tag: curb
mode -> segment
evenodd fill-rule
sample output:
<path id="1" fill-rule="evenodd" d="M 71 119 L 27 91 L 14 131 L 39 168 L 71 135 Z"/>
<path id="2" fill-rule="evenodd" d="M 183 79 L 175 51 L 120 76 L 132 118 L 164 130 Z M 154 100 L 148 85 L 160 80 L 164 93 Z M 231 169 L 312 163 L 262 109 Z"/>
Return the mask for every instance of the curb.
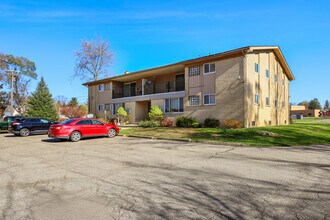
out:
<path id="1" fill-rule="evenodd" d="M 188 139 L 178 139 L 164 138 L 152 137 L 148 136 L 130 135 L 123 135 L 119 134 L 118 136 L 129 137 L 145 139 L 163 140 L 175 141 L 186 142 L 190 142 L 206 144 L 219 145 L 233 146 L 238 147 L 251 147 L 248 145 L 246 145 L 234 143 L 219 142 L 205 141 L 200 141 Z"/>

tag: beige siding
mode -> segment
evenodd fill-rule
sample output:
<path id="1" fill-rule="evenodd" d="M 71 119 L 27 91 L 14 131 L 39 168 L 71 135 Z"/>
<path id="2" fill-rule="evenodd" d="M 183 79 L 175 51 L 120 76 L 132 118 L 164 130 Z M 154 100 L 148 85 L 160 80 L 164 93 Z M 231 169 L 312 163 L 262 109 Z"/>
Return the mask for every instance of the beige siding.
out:
<path id="1" fill-rule="evenodd" d="M 203 122 L 205 118 L 212 116 L 222 121 L 228 119 L 236 119 L 244 122 L 244 103 L 243 96 L 244 98 L 243 73 L 243 57 L 238 57 L 236 58 L 228 59 L 215 62 L 216 66 L 216 73 L 200 76 L 203 77 L 204 86 L 198 88 L 198 89 L 189 87 L 188 94 L 192 95 L 193 94 L 201 94 L 200 106 L 188 106 L 188 95 L 185 98 L 185 103 L 184 107 L 185 115 L 195 117 L 198 121 Z M 215 93 L 216 97 L 216 105 L 203 105 L 203 94 Z M 191 78 L 187 73 L 186 73 L 186 77 Z M 186 72 L 189 70 L 186 67 Z"/>
<path id="2" fill-rule="evenodd" d="M 255 122 L 255 126 L 281 125 L 289 123 L 289 81 L 281 66 L 276 59 L 275 55 L 271 52 L 263 52 L 265 53 L 249 54 L 246 55 L 246 76 L 245 80 L 246 92 L 245 100 L 246 106 L 245 119 L 246 117 L 245 126 L 252 126 L 252 122 Z M 255 94 L 259 93 L 259 104 L 255 104 Z M 255 73 L 255 63 L 259 63 L 259 73 Z M 266 97 L 269 96 L 269 106 L 266 105 Z M 266 77 L 266 69 L 269 69 L 269 78 Z M 278 108 L 275 107 L 275 100 L 278 100 Z M 278 76 L 278 83 L 275 82 L 275 76 Z M 285 79 L 285 84 L 282 86 L 282 79 Z M 256 87 L 256 82 L 260 86 Z M 282 106 L 284 101 L 284 107 Z"/>

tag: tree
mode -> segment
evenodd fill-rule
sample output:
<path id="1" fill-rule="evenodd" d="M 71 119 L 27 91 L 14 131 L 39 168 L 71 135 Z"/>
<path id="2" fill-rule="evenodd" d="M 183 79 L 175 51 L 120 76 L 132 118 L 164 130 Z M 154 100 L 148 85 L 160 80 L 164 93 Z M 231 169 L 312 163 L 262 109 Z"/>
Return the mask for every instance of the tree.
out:
<path id="1" fill-rule="evenodd" d="M 121 119 L 121 123 L 124 123 L 124 119 L 127 117 L 127 113 L 123 107 L 120 107 L 119 109 L 118 107 L 117 114 Z"/>
<path id="2" fill-rule="evenodd" d="M 9 104 L 9 94 L 4 91 L 0 91 L 0 117 L 3 114 Z"/>
<path id="3" fill-rule="evenodd" d="M 108 76 L 108 73 L 106 69 L 112 62 L 113 55 L 110 51 L 110 46 L 107 41 L 98 37 L 94 40 L 88 41 L 84 41 L 81 45 L 81 49 L 75 53 L 76 58 L 75 71 L 73 78 L 78 77 L 84 81 L 90 81 L 94 80 L 95 81 L 101 78 Z"/>
<path id="4" fill-rule="evenodd" d="M 148 114 L 150 119 L 153 120 L 159 120 L 163 119 L 164 115 L 163 117 L 164 114 L 162 110 L 156 105 L 154 107 L 153 105 L 149 113 Z"/>
<path id="5" fill-rule="evenodd" d="M 79 104 L 76 97 L 72 97 L 74 98 L 71 98 L 70 102 L 69 100 L 68 106 L 77 107 L 78 107 Z"/>
<path id="6" fill-rule="evenodd" d="M 43 76 L 38 84 L 38 85 L 36 90 L 29 99 L 28 102 L 28 111 L 27 113 L 29 117 L 44 117 L 54 121 L 58 120 L 58 114 L 51 94 L 45 82 Z"/>
<path id="7" fill-rule="evenodd" d="M 321 109 L 321 106 L 317 98 L 315 98 L 309 102 L 308 108 L 311 109 Z"/>
<path id="8" fill-rule="evenodd" d="M 24 57 L 16 57 L 12 55 L 8 55 L 0 54 L 0 80 L 8 87 L 6 88 L 11 88 L 11 74 L 8 74 L 5 70 L 15 70 L 16 77 L 13 85 L 14 107 L 20 115 L 24 115 L 26 108 L 29 93 L 28 92 L 29 84 L 31 80 L 29 79 L 36 79 L 37 77 L 36 68 L 35 63 L 31 61 Z"/>
<path id="9" fill-rule="evenodd" d="M 309 106 L 309 101 L 303 101 L 297 104 L 299 105 L 307 107 Z"/>
<path id="10" fill-rule="evenodd" d="M 323 109 L 328 110 L 330 109 L 329 101 L 327 100 L 326 99 Z"/>
<path id="11" fill-rule="evenodd" d="M 87 106 L 83 105 L 79 106 L 71 106 L 67 105 L 67 106 L 61 108 L 60 110 L 60 114 L 70 118 L 80 118 L 85 116 L 89 113 L 88 112 Z"/>

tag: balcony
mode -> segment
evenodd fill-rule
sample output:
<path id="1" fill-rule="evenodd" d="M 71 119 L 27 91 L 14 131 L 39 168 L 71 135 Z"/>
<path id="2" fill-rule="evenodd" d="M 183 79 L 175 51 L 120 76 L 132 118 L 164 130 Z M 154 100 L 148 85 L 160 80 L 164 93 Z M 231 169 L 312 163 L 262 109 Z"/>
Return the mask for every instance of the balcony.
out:
<path id="1" fill-rule="evenodd" d="M 117 99 L 124 98 L 139 96 L 147 96 L 157 94 L 180 92 L 185 90 L 185 83 L 184 74 L 177 75 L 171 75 L 160 77 L 156 79 L 155 78 L 147 79 L 141 79 L 135 82 L 127 83 L 122 83 L 116 82 L 113 88 L 113 99 Z"/>

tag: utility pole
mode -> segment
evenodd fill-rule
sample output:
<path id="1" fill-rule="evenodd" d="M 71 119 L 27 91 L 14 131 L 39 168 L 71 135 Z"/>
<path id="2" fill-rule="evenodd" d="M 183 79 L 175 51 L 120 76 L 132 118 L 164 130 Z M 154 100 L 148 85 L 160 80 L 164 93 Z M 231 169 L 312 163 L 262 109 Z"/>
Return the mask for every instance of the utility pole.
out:
<path id="1" fill-rule="evenodd" d="M 10 102 L 10 115 L 13 116 L 14 112 L 13 101 L 14 103 L 13 96 L 13 90 L 15 78 L 16 78 L 18 74 L 14 73 L 16 72 L 16 68 L 12 69 L 14 70 L 6 70 L 7 73 L 10 74 L 11 86 Z"/>

